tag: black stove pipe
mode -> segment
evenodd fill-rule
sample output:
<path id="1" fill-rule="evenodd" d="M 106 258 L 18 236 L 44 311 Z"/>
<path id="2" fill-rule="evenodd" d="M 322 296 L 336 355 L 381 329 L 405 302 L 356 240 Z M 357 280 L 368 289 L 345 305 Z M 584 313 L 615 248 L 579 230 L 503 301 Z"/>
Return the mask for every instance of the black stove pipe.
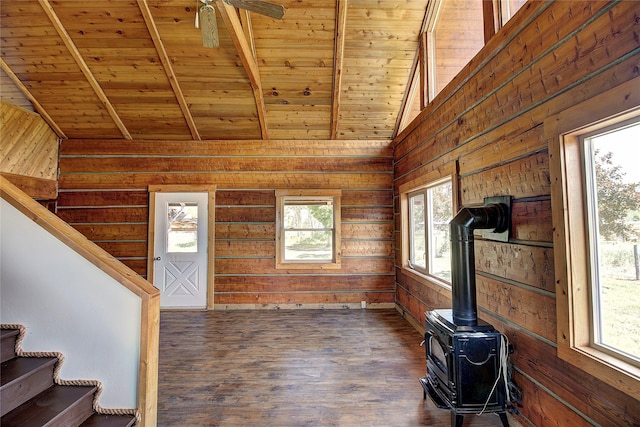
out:
<path id="1" fill-rule="evenodd" d="M 476 326 L 478 321 L 477 312 L 475 269 L 474 242 L 473 233 L 475 229 L 492 229 L 497 233 L 506 231 L 509 227 L 509 208 L 506 204 L 499 203 L 478 207 L 462 208 L 450 222 L 450 234 L 452 257 L 452 312 L 454 324 L 458 326 Z"/>

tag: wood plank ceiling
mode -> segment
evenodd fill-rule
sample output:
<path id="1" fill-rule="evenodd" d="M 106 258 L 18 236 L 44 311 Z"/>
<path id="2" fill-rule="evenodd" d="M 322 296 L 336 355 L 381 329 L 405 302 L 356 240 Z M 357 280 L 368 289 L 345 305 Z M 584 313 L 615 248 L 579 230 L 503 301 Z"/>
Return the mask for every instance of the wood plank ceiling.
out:
<path id="1" fill-rule="evenodd" d="M 220 42 L 219 48 L 203 48 L 200 30 L 195 28 L 195 10 L 202 4 L 197 0 L 0 0 L 1 62 L 3 73 L 24 93 L 62 139 L 171 139 L 175 140 L 316 139 L 391 139 L 396 134 L 399 115 L 409 82 L 428 0 L 272 0 L 286 7 L 282 21 L 234 9 L 220 0 L 215 0 Z"/>

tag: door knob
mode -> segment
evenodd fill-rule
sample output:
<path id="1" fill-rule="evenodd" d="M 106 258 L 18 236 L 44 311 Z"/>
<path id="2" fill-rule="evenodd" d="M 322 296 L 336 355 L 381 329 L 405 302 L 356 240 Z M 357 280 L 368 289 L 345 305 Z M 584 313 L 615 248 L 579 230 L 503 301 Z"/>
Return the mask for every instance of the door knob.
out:
<path id="1" fill-rule="evenodd" d="M 155 261 L 160 261 L 161 259 L 161 257 L 157 256 L 159 257 L 155 257 L 154 260 Z"/>

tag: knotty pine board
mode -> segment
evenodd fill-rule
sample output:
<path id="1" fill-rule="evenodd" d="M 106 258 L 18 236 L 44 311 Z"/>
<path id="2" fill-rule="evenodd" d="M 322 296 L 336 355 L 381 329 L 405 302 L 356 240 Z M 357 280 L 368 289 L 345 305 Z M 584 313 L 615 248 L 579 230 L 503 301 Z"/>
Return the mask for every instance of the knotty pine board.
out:
<path id="1" fill-rule="evenodd" d="M 299 305 L 299 306 L 319 304 L 353 304 L 360 301 L 367 301 L 368 304 L 389 304 L 394 302 L 394 292 L 392 288 L 385 292 L 381 291 L 363 291 L 351 290 L 336 292 L 325 292 L 313 291 L 315 292 L 288 291 L 279 293 L 275 292 L 222 293 L 216 292 L 214 296 L 214 304 L 222 306 L 227 305 L 245 305 L 249 304 L 254 305 Z"/>
<path id="2" fill-rule="evenodd" d="M 534 108 L 537 114 L 528 114 L 529 127 L 541 124 L 545 117 L 550 114 L 549 107 L 536 109 L 537 104 L 552 96 L 561 88 L 557 82 L 561 81 L 564 86 L 598 70 L 598 61 L 592 61 L 591 56 L 575 56 L 576 49 L 585 49 L 572 39 L 565 43 L 558 49 L 547 53 L 543 58 L 535 58 L 530 51 L 544 50 L 543 45 L 527 43 L 527 51 L 520 49 L 527 61 L 536 60 L 527 69 L 514 76 L 514 71 L 505 64 L 518 63 L 516 46 L 522 44 L 522 40 L 528 40 L 529 34 L 525 33 L 520 37 L 516 38 L 498 55 L 505 65 L 493 63 L 499 58 L 494 58 L 487 66 L 487 83 L 476 83 L 471 80 L 464 86 L 484 88 L 480 91 L 473 90 L 457 93 L 437 110 L 438 114 L 429 113 L 429 108 L 437 108 L 433 104 L 422 113 L 431 119 L 424 122 L 415 135 L 407 135 L 406 146 L 401 140 L 396 146 L 396 158 L 403 158 L 411 149 L 412 158 L 424 158 L 418 153 L 414 152 L 417 141 L 412 140 L 418 138 L 422 139 L 434 137 L 442 151 L 455 148 L 459 143 L 467 140 L 488 127 L 502 121 L 510 120 L 526 108 Z M 557 2 L 544 12 L 544 16 L 552 15 L 555 22 L 556 13 L 568 14 L 570 10 L 579 9 L 582 4 L 588 11 L 604 4 L 597 2 Z M 621 21 L 626 25 L 617 27 L 628 39 L 616 44 L 618 56 L 629 52 L 629 47 L 634 45 L 632 28 L 634 24 L 631 16 Z M 606 34 L 611 31 L 610 15 L 605 13 L 583 30 L 587 34 Z M 571 17 L 571 23 L 577 27 L 582 23 L 582 14 Z M 513 91 L 519 87 L 527 87 L 526 97 Z M 595 51 L 609 54 L 608 49 L 596 49 L 597 46 L 589 46 Z M 622 8 L 633 11 L 633 4 L 626 3 Z M 554 77 L 553 85 L 545 80 Z M 495 93 L 488 95 L 489 90 L 495 87 Z M 504 76 L 494 75 L 501 70 Z M 566 60 L 571 67 L 562 64 Z M 609 57 L 616 57 L 612 51 Z M 529 29 L 538 33 L 539 29 Z M 615 16 L 626 12 L 620 11 Z M 539 41 L 539 34 L 534 38 Z"/>
<path id="3" fill-rule="evenodd" d="M 524 382 L 523 406 L 519 409 L 529 419 L 536 419 L 539 426 L 550 426 L 567 425 L 564 420 L 574 420 L 576 426 L 591 425 L 586 421 L 576 416 L 575 412 L 559 401 L 558 397 L 579 410 L 600 425 L 609 427 L 630 426 L 636 425 L 640 415 L 640 409 L 637 404 L 637 400 L 587 374 L 580 369 L 556 357 L 556 349 L 555 342 L 546 342 L 519 327 L 515 327 L 490 313 L 484 312 L 480 315 L 488 322 L 507 336 L 514 349 L 510 357 L 515 367 L 540 384 L 530 388 Z M 518 375 L 515 381 L 519 381 Z"/>
<path id="4" fill-rule="evenodd" d="M 535 79 L 540 77 L 529 68 L 545 53 L 553 59 L 553 52 L 546 52 L 549 43 L 559 40 L 582 26 L 585 20 L 599 12 L 605 7 L 612 7 L 607 2 L 583 0 L 570 2 L 554 2 L 547 5 L 535 4 L 525 5 L 509 24 L 513 28 L 535 18 L 535 25 L 527 25 L 516 35 L 502 31 L 489 41 L 483 50 L 484 55 L 478 55 L 438 97 L 420 115 L 399 137 L 413 139 L 411 135 L 420 128 L 419 134 L 433 135 L 447 123 L 460 121 L 474 129 L 472 122 L 460 114 L 482 102 L 486 107 L 476 108 L 477 114 L 487 115 L 486 123 L 499 121 L 501 116 L 512 116 L 501 110 L 494 111 L 496 105 L 491 92 L 502 86 L 505 99 L 511 98 L 520 99 L 513 91 L 515 85 L 506 83 L 512 81 L 517 73 L 524 74 L 524 79 Z M 402 157 L 415 147 L 415 141 L 408 141 L 406 146 L 400 143 L 396 147 L 396 157 Z M 522 100 L 528 104 L 520 104 L 518 110 L 536 101 L 532 96 Z M 621 7 L 632 12 L 633 6 L 629 3 Z M 569 40 L 569 49 L 575 48 L 575 40 Z M 537 8 L 544 8 L 541 15 L 536 19 Z M 454 90 L 462 85 L 467 89 L 463 92 Z M 607 15 L 604 13 L 603 23 L 606 29 Z M 562 79 L 565 84 L 570 83 L 571 79 Z M 626 24 L 633 26 L 632 21 Z"/>
<path id="5" fill-rule="evenodd" d="M 137 241 L 146 241 L 148 236 L 147 223 L 122 224 L 117 223 L 113 224 L 106 223 L 89 224 L 71 224 L 75 229 L 81 232 L 84 236 L 93 241 L 108 240 Z"/>
<path id="6" fill-rule="evenodd" d="M 215 265 L 215 273 L 227 275 L 286 275 L 289 277 L 294 277 L 298 275 L 322 275 L 324 274 L 336 276 L 336 280 L 339 281 L 339 276 L 345 276 L 357 274 L 378 275 L 393 275 L 394 269 L 394 264 L 393 259 L 382 257 L 342 257 L 341 264 L 341 268 L 337 270 L 334 269 L 322 271 L 311 269 L 293 269 L 291 270 L 275 268 L 275 261 L 273 257 L 254 257 L 249 254 L 241 258 L 217 258 Z"/>
<path id="7" fill-rule="evenodd" d="M 155 141 L 105 141 L 99 144 L 84 144 L 79 141 L 64 141 L 62 145 L 61 178 L 65 196 L 58 208 L 59 214 L 93 240 L 119 254 L 122 261 L 144 275 L 146 256 L 140 253 L 147 243 L 146 233 L 148 217 L 148 197 L 144 188 L 153 183 L 180 183 L 208 182 L 217 185 L 215 215 L 216 220 L 214 265 L 215 279 L 224 281 L 219 288 L 214 282 L 214 303 L 221 307 L 291 304 L 359 304 L 363 299 L 369 303 L 392 303 L 394 298 L 393 257 L 392 153 L 389 142 L 375 141 L 211 141 L 195 142 Z M 342 188 L 342 265 L 340 269 L 328 271 L 310 270 L 275 270 L 275 188 Z M 266 282 L 278 286 L 262 286 Z"/>
<path id="8" fill-rule="evenodd" d="M 402 158 L 396 158 L 394 165 L 394 190 L 397 192 L 400 185 L 422 175 L 443 168 L 478 149 L 504 139 L 517 141 L 518 136 L 527 130 L 533 120 L 537 127 L 547 116 L 549 109 L 559 111 L 584 100 L 594 93 L 599 93 L 615 86 L 619 80 L 612 80 L 610 76 L 615 75 L 622 81 L 636 76 L 636 71 L 640 66 L 640 59 L 636 56 L 611 66 L 608 73 L 602 73 L 595 75 L 578 88 L 549 97 L 548 101 L 533 108 L 525 114 L 517 115 L 477 136 L 471 140 L 452 149 L 438 145 L 438 141 L 431 138 L 420 128 L 416 129 L 415 134 L 410 135 L 398 142 L 400 144 L 406 143 L 411 139 L 418 145 Z M 398 149 L 398 153 L 403 151 Z"/>
<path id="9" fill-rule="evenodd" d="M 397 267 L 396 274 L 398 290 L 405 294 L 405 300 L 414 300 L 422 305 L 424 309 L 420 311 L 410 310 L 406 315 L 411 315 L 424 326 L 425 317 L 424 313 L 427 309 L 431 310 L 445 308 L 451 308 L 451 303 L 450 292 L 443 287 L 432 283 L 431 286 L 425 286 L 423 281 L 418 278 L 417 276 Z"/>
<path id="10" fill-rule="evenodd" d="M 99 241 L 95 243 L 116 258 L 146 258 L 148 252 L 147 243 L 146 241 L 130 242 L 132 241 Z"/>
<path id="11" fill-rule="evenodd" d="M 2 135 L 0 139 L 0 172 L 54 181 L 57 177 L 58 157 L 58 138 L 45 121 L 37 114 L 5 102 L 0 102 L 0 111 Z"/>
<path id="12" fill-rule="evenodd" d="M 164 156 L 168 155 L 199 156 L 283 157 L 323 156 L 334 157 L 362 156 L 372 158 L 393 156 L 393 148 L 388 140 L 272 140 L 268 141 L 258 140 L 238 140 L 234 141 L 222 140 L 194 141 L 140 140 L 128 141 L 117 139 L 90 140 L 72 139 L 61 141 L 61 157 L 86 156 L 107 156 L 120 155 L 143 156 Z"/>
<path id="13" fill-rule="evenodd" d="M 522 413 L 539 426 L 555 426 L 567 419 L 578 425 L 589 425 L 590 421 L 607 426 L 637 424 L 640 420 L 637 401 L 558 359 L 556 355 L 555 288 L 548 152 L 542 124 L 547 117 L 637 76 L 640 61 L 634 21 L 640 11 L 637 2 L 574 1 L 570 2 L 528 2 L 504 31 L 500 31 L 434 102 L 395 140 L 394 175 L 396 246 L 400 243 L 399 187 L 405 183 L 453 164 L 457 167 L 462 206 L 481 205 L 485 196 L 512 195 L 512 241 L 505 243 L 476 239 L 476 264 L 480 317 L 508 335 L 516 347 L 511 360 L 532 380 L 527 386 Z M 401 257 L 397 248 L 396 263 L 396 302 L 405 315 L 418 324 L 424 323 L 424 310 L 451 306 L 450 297 L 435 285 L 405 272 L 399 264 Z"/>
<path id="14" fill-rule="evenodd" d="M 223 188 L 256 188 L 260 189 L 273 188 L 306 188 L 329 189 L 341 188 L 345 182 L 349 182 L 354 188 L 367 188 L 374 189 L 391 188 L 392 178 L 391 173 L 357 173 L 349 174 L 345 173 L 325 174 L 314 172 L 310 173 L 279 173 L 275 172 L 267 173 L 257 173 L 249 171 L 234 173 L 210 172 L 191 173 L 183 174 L 178 172 L 162 173 L 125 173 L 111 174 L 102 172 L 93 174 L 61 174 L 60 179 L 61 188 L 84 190 L 89 188 L 94 189 L 124 188 L 139 189 L 152 185 L 190 185 L 207 184 L 216 185 Z"/>
<path id="15" fill-rule="evenodd" d="M 82 206 L 87 207 L 92 206 L 96 207 L 101 206 L 127 206 L 148 207 L 149 199 L 148 191 L 144 190 L 113 190 L 105 191 L 88 190 L 84 191 L 61 191 L 58 196 L 57 203 L 58 208 L 73 207 Z"/>
<path id="16" fill-rule="evenodd" d="M 342 291 L 346 288 L 352 291 L 393 291 L 394 278 L 390 275 L 352 275 L 341 277 L 337 281 L 336 276 L 303 276 L 288 278 L 281 275 L 269 276 L 265 275 L 259 276 L 239 275 L 235 276 L 220 276 L 216 278 L 215 291 L 221 293 L 228 293 L 237 292 L 246 293 L 253 292 L 257 293 L 266 291 L 283 293 L 291 290 L 293 281 L 297 292 L 324 291 Z"/>
<path id="17" fill-rule="evenodd" d="M 298 171 L 304 172 L 318 167 L 316 158 L 310 157 L 301 158 L 295 157 L 253 157 L 245 156 L 241 158 L 217 157 L 183 157 L 174 156 L 170 157 L 117 157 L 107 158 L 89 157 L 61 158 L 59 166 L 69 172 L 86 173 L 97 171 L 150 173 L 167 172 L 178 170 L 185 173 L 200 173 L 204 171 L 217 171 L 236 172 L 251 171 L 257 173 L 262 172 L 285 171 L 291 172 Z M 365 170 L 381 172 L 386 172 L 390 170 L 392 162 L 392 158 L 363 159 L 352 157 L 333 157 L 322 165 L 322 171 L 329 172 L 361 172 Z"/>
<path id="18" fill-rule="evenodd" d="M 505 282 L 480 275 L 476 276 L 478 306 L 502 317 L 507 318 L 515 324 L 533 333 L 541 336 L 552 342 L 556 340 L 556 326 L 555 297 L 548 292 L 539 292 L 531 288 L 515 286 Z"/>
<path id="19" fill-rule="evenodd" d="M 543 200 L 521 201 L 515 201 L 511 206 L 511 234 L 513 239 L 524 241 L 553 243 L 553 227 L 551 213 L 551 202 L 548 198 Z"/>
<path id="20" fill-rule="evenodd" d="M 546 151 L 502 165 L 495 166 L 473 175 L 464 176 L 460 178 L 460 193 L 462 204 L 467 205 L 482 204 L 485 197 L 504 195 L 509 195 L 516 199 L 550 195 L 550 183 L 548 153 Z"/>

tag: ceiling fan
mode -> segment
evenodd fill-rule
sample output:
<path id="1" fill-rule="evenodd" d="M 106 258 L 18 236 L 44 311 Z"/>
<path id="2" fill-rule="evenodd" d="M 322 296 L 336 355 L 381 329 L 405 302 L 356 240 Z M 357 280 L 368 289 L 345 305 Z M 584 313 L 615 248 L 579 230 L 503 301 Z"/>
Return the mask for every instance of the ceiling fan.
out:
<path id="1" fill-rule="evenodd" d="M 212 48 L 219 46 L 219 42 L 217 24 L 215 10 L 211 3 L 215 3 L 215 0 L 200 0 L 203 5 L 196 12 L 195 27 L 201 29 L 203 46 Z M 243 9 L 277 19 L 282 19 L 285 11 L 282 5 L 263 0 L 222 0 L 227 4 L 234 7 Z"/>

